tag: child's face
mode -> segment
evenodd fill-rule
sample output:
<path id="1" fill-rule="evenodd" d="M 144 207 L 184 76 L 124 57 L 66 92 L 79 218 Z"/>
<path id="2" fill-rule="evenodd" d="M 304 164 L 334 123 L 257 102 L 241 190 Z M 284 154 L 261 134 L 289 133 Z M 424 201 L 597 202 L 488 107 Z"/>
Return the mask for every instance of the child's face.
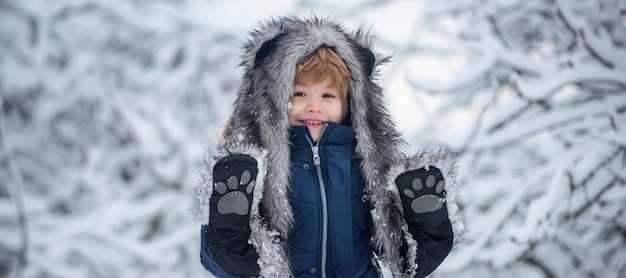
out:
<path id="1" fill-rule="evenodd" d="M 307 126 L 313 140 L 317 141 L 321 134 L 323 128 L 327 122 L 340 123 L 343 119 L 342 103 L 340 94 L 336 88 L 330 86 L 328 80 L 307 85 L 294 84 L 294 93 L 291 99 L 291 107 L 289 111 L 288 119 L 291 126 L 299 126 L 303 125 Z"/>

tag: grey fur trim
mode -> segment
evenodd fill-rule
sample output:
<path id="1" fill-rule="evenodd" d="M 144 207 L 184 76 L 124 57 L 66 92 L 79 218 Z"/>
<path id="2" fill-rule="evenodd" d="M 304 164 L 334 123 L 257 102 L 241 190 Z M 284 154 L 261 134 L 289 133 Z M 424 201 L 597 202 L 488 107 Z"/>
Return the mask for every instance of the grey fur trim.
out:
<path id="1" fill-rule="evenodd" d="M 287 248 L 283 241 L 280 237 L 280 233 L 274 230 L 269 229 L 263 218 L 255 218 L 251 220 L 251 239 L 252 243 L 259 255 L 258 265 L 260 266 L 261 271 L 260 275 L 263 277 L 284 277 L 288 278 L 293 276 L 290 266 L 290 261 L 287 254 Z"/>

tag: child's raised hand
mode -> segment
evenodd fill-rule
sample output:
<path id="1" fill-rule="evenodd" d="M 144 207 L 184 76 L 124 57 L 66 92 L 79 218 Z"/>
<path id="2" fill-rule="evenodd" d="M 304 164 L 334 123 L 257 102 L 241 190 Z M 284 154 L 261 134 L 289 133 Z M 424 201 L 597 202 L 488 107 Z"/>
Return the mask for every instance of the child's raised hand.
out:
<path id="1" fill-rule="evenodd" d="M 216 163 L 213 169 L 213 176 L 214 186 L 210 201 L 209 221 L 207 229 L 207 238 L 213 258 L 218 262 L 223 269 L 232 274 L 250 275 L 259 272 L 257 263 L 258 254 L 249 242 L 251 231 L 249 224 L 254 186 L 258 171 L 256 160 L 248 155 L 237 154 L 223 158 Z"/>
<path id="2" fill-rule="evenodd" d="M 398 176 L 395 181 L 399 191 L 403 207 L 405 220 L 408 225 L 408 229 L 417 243 L 417 256 L 416 260 L 418 265 L 416 277 L 424 277 L 433 271 L 444 259 L 451 250 L 453 242 L 453 233 L 451 224 L 449 220 L 445 196 L 445 182 L 441 172 L 437 167 L 429 166 L 424 168 L 408 171 Z"/>

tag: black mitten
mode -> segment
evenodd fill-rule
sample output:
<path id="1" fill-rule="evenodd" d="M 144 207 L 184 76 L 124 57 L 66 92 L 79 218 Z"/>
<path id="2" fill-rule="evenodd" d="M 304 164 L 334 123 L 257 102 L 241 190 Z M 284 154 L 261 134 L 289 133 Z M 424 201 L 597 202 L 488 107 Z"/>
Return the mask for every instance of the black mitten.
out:
<path id="1" fill-rule="evenodd" d="M 438 168 L 430 166 L 428 169 L 423 168 L 406 172 L 397 177 L 395 181 L 400 194 L 403 206 L 405 220 L 409 226 L 409 231 L 418 244 L 417 257 L 418 268 L 416 277 L 423 277 L 431 273 L 443 260 L 447 256 L 451 249 L 453 240 L 453 234 L 445 200 L 445 182 L 442 173 Z"/>
<path id="2" fill-rule="evenodd" d="M 249 242 L 251 231 L 249 224 L 254 185 L 258 171 L 256 160 L 247 155 L 235 155 L 220 159 L 213 168 L 214 189 L 210 201 L 210 207 L 209 224 L 207 228 L 207 240 L 209 244 L 212 256 L 217 263 L 227 272 L 234 275 L 254 275 L 259 273 L 258 261 L 258 254 L 254 248 Z"/>

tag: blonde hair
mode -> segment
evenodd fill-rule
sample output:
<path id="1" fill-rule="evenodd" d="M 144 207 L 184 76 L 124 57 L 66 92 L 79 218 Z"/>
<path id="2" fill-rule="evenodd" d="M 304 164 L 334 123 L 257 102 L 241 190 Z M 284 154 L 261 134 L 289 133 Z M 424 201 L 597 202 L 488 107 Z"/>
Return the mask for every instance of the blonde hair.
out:
<path id="1" fill-rule="evenodd" d="M 302 60 L 298 65 L 296 69 L 296 74 L 294 84 L 307 85 L 317 82 L 321 82 L 327 79 L 332 87 L 336 88 L 339 92 L 342 103 L 342 109 L 343 117 L 344 119 L 348 112 L 348 90 L 350 79 L 350 74 L 343 60 L 328 46 L 321 46 L 314 52 Z"/>

